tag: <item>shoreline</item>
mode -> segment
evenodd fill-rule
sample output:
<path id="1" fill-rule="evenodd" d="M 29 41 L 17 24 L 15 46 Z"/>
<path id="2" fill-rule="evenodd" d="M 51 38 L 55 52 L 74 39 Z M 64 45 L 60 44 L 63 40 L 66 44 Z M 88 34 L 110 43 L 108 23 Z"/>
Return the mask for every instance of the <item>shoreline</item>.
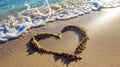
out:
<path id="1" fill-rule="evenodd" d="M 22 36 L 15 39 L 10 40 L 4 43 L 0 43 L 0 67 L 20 67 L 18 66 L 25 67 L 40 67 L 38 66 L 47 67 L 89 67 L 98 67 L 96 66 L 103 67 L 115 67 L 120 66 L 120 51 L 119 47 L 120 47 L 119 43 L 120 37 L 118 34 L 120 34 L 120 28 L 119 24 L 120 18 L 119 20 L 120 14 L 120 7 L 116 7 L 118 8 L 104 9 L 100 11 L 92 11 L 91 13 L 76 17 L 71 19 L 65 20 L 55 20 L 54 22 L 48 23 L 47 23 L 43 26 L 35 28 L 32 28 L 24 34 L 22 34 Z M 82 27 L 84 27 L 87 32 L 87 33 L 90 38 L 87 43 L 86 48 L 82 53 L 78 55 L 80 57 L 79 60 L 72 61 L 70 62 L 65 58 L 56 56 L 56 55 L 44 53 L 44 51 L 42 52 L 37 52 L 37 50 L 30 45 L 30 40 L 32 39 L 33 35 L 33 34 L 48 33 L 53 33 L 58 34 L 66 25 L 76 25 Z M 78 43 L 79 38 L 78 37 L 76 34 L 77 33 L 72 32 L 68 31 L 70 32 L 63 33 L 63 38 L 64 39 L 58 40 L 54 38 L 47 38 L 47 40 L 44 39 L 40 42 L 38 43 L 42 44 L 42 46 L 50 50 L 54 51 L 67 52 L 71 52 L 74 50 Z M 32 33 L 32 34 L 30 33 L 31 31 Z M 116 34 L 117 32 L 117 36 Z"/>
<path id="2" fill-rule="evenodd" d="M 90 40 L 88 41 L 86 49 L 85 49 L 81 55 L 79 56 L 83 58 L 80 61 L 68 63 L 68 67 L 98 67 L 96 66 L 103 67 L 115 67 L 120 66 L 120 51 L 119 47 L 120 47 L 119 43 L 120 37 L 117 35 L 120 34 L 120 28 L 119 24 L 120 18 L 119 20 L 120 15 L 119 11 L 116 12 L 116 9 L 120 10 L 120 7 L 116 8 L 114 8 L 107 10 L 106 9 L 101 11 L 95 12 L 90 13 L 83 16 L 79 16 L 79 17 L 67 20 L 61 21 L 56 21 L 53 23 L 47 23 L 49 24 L 38 28 L 32 29 L 30 30 L 34 33 L 40 33 L 44 32 L 59 33 L 62 28 L 65 28 L 63 27 L 70 24 L 73 25 L 78 25 L 83 27 L 88 30 L 87 32 L 90 37 Z M 67 65 L 66 63 L 62 62 L 62 60 L 60 59 L 55 59 L 55 56 L 46 54 L 41 54 L 39 53 L 28 45 L 28 43 L 32 37 L 30 33 L 26 33 L 26 34 L 19 38 L 14 40 L 11 40 L 6 43 L 0 44 L 0 66 L 5 67 L 20 67 L 18 66 L 27 67 L 36 67 L 40 66 L 45 67 L 66 67 Z M 61 42 L 63 44 L 60 46 L 56 46 L 56 47 L 48 45 L 51 44 L 56 45 L 57 43 L 49 41 L 49 42 L 44 41 L 43 44 L 46 43 L 45 47 L 48 47 L 52 49 L 56 49 L 63 48 L 63 49 L 66 47 L 70 49 L 71 50 L 73 50 L 73 48 L 70 48 L 72 47 L 65 44 L 63 43 L 67 41 Z M 72 33 L 69 32 L 65 34 L 63 35 L 69 37 L 76 40 L 78 38 L 73 38 L 74 37 Z M 73 41 L 69 40 L 65 39 L 65 40 L 69 41 L 68 44 L 69 44 Z M 117 13 L 110 15 L 108 15 L 114 12 L 115 12 Z M 46 27 L 46 30 L 44 30 L 44 27 Z M 52 40 L 54 39 L 49 39 Z M 112 33 L 111 31 L 112 29 Z M 53 47 L 55 48 L 52 48 Z"/>
<path id="3" fill-rule="evenodd" d="M 82 5 L 81 6 L 85 4 L 87 4 L 88 6 L 90 6 L 90 3 L 93 3 L 88 1 L 88 2 L 87 1 L 85 3 L 81 1 L 79 3 L 78 2 L 71 2 L 71 1 L 62 2 L 62 1 L 57 3 L 54 3 L 58 5 L 64 5 L 66 3 L 75 5 L 76 3 L 80 5 L 79 3 L 82 3 Z M 102 9 L 116 8 L 116 7 L 119 7 L 120 5 L 114 7 L 114 6 L 111 5 L 105 6 L 103 7 L 103 6 L 101 7 Z M 27 8 L 25 9 L 24 7 L 23 10 L 21 10 L 16 13 L 15 13 L 11 15 L 10 16 L 15 16 L 16 17 L 20 13 L 27 10 Z M 0 21 L 2 21 L 2 20 L 9 20 L 7 19 L 7 16 L 9 16 L 9 15 L 6 15 L 6 17 L 2 17 L 2 18 L 0 18 Z M 32 7 L 28 4 L 31 7 L 30 9 L 33 9 L 36 8 L 36 7 Z M 41 8 L 42 6 L 37 7 L 37 8 Z M 50 6 L 55 4 L 49 4 Z M 45 8 L 49 6 L 44 6 Z M 94 1 L 93 2 L 94 2 Z M 99 1 L 98 2 L 99 2 Z M 103 2 L 104 2 L 104 1 Z M 108 3 L 109 3 L 109 2 Z M 94 11 L 94 10 L 93 10 Z M 99 11 L 99 10 L 98 10 Z"/>

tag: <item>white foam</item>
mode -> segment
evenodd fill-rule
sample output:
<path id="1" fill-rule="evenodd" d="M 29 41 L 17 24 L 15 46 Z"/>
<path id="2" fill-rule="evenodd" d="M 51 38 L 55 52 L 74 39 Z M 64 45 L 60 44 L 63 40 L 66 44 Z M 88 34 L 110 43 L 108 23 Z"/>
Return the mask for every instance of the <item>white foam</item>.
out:
<path id="1" fill-rule="evenodd" d="M 9 23 L 5 26 L 7 27 L 4 27 L 0 26 L 0 41 L 7 41 L 12 38 L 16 38 L 20 36 L 26 31 L 32 27 L 38 27 L 42 25 L 43 25 L 47 24 L 45 23 L 49 21 L 54 21 L 58 19 L 61 20 L 61 19 L 63 20 L 68 19 L 82 15 L 87 14 L 85 13 L 90 13 L 92 9 L 97 10 L 98 10 L 98 8 L 93 6 L 90 3 L 89 5 L 85 4 L 85 1 L 84 3 L 81 7 L 81 4 L 76 4 L 78 5 L 74 4 L 74 5 L 69 3 L 63 4 L 62 3 L 63 8 L 62 6 L 58 11 L 56 10 L 51 9 L 49 4 L 48 0 L 45 0 L 46 3 L 48 8 L 48 14 L 41 13 L 39 9 L 43 8 L 44 7 L 45 7 L 44 5 L 41 7 L 30 8 L 32 7 L 28 4 L 26 2 L 25 5 L 27 8 L 27 9 L 23 11 L 18 13 L 17 17 L 9 17 L 14 21 L 10 21 L 10 19 L 7 19 L 11 22 L 12 22 L 13 27 L 11 28 L 10 29 L 8 25 L 10 23 L 6 22 Z M 120 3 L 118 2 L 113 2 L 115 3 L 109 2 L 108 3 L 107 1 L 108 5 L 103 4 L 106 3 L 106 2 L 100 1 L 102 2 L 98 1 L 98 4 L 103 6 L 105 7 L 109 7 L 110 5 L 110 8 L 112 3 L 112 7 L 120 6 Z M 35 15 L 32 15 L 36 17 L 31 17 L 30 14 L 34 14 Z M 20 29 L 16 29 L 16 27 L 22 28 Z M 5 29 L 5 28 L 9 28 L 9 29 Z M 3 32 L 6 31 L 6 33 Z M 15 7 L 14 5 L 13 7 Z"/>

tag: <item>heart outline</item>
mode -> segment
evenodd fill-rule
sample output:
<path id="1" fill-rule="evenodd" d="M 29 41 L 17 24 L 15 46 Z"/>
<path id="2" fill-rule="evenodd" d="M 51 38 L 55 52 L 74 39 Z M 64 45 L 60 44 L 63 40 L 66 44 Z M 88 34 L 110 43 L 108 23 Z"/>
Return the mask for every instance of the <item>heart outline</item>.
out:
<path id="1" fill-rule="evenodd" d="M 85 29 L 83 27 L 71 25 L 67 25 L 69 26 L 66 26 L 63 28 L 59 34 L 49 33 L 42 33 L 34 35 L 33 36 L 31 40 L 30 41 L 33 46 L 39 50 L 37 51 L 40 51 L 48 54 L 52 54 L 60 56 L 64 56 L 68 58 L 70 58 L 70 60 L 72 60 L 78 58 L 80 59 L 80 57 L 76 56 L 81 53 L 82 53 L 82 52 L 86 47 L 85 48 L 87 41 L 88 39 L 89 41 L 89 38 L 87 34 Z M 47 37 L 56 37 L 54 38 L 58 39 L 62 38 L 62 33 L 69 31 L 69 30 L 82 32 L 80 33 L 82 36 L 81 40 L 79 40 L 79 42 L 77 43 L 79 43 L 74 51 L 74 54 L 62 52 L 58 52 L 49 50 L 41 46 L 38 42 L 39 41 L 42 39 L 46 38 Z"/>

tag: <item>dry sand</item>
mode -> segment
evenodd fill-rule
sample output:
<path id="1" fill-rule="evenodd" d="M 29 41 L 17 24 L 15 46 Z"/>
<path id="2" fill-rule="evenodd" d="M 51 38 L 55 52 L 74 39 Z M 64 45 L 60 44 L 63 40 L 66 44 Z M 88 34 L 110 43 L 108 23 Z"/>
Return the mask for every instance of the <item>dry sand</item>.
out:
<path id="1" fill-rule="evenodd" d="M 90 39 L 88 42 L 86 47 L 87 47 L 83 52 L 83 53 L 79 55 L 82 59 L 80 61 L 74 62 L 70 62 L 68 65 L 68 67 L 120 67 L 120 26 L 120 7 L 117 8 L 107 9 L 101 11 L 95 12 L 93 12 L 89 14 L 68 20 L 61 21 L 57 21 L 53 23 L 49 23 L 44 27 L 42 27 L 30 30 L 34 33 L 48 32 L 55 33 L 57 34 L 64 26 L 69 25 L 78 25 L 83 27 L 88 30 L 87 32 L 90 38 Z M 67 67 L 67 62 L 64 63 L 61 59 L 57 59 L 55 56 L 46 54 L 41 54 L 31 48 L 28 43 L 32 36 L 30 33 L 28 33 L 23 36 L 17 39 L 8 41 L 7 43 L 0 44 L 0 67 Z M 53 40 L 53 38 L 47 40 L 43 40 L 41 45 L 48 49 L 59 51 L 61 51 L 72 52 L 76 46 L 77 44 L 78 39 L 76 35 L 72 32 L 67 32 L 63 34 L 63 39 L 57 42 Z M 45 28 L 47 29 L 44 29 Z"/>

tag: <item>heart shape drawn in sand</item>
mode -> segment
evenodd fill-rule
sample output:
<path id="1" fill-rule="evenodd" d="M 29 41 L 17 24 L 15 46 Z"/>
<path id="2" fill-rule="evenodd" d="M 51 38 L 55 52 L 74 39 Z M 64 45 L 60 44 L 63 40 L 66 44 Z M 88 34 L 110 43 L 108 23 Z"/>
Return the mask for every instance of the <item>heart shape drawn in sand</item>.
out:
<path id="1" fill-rule="evenodd" d="M 87 41 L 88 39 L 89 41 L 89 39 L 84 28 L 82 27 L 70 25 L 66 26 L 61 30 L 62 31 L 58 34 L 48 33 L 43 33 L 37 34 L 32 37 L 31 41 L 30 41 L 32 45 L 36 48 L 37 48 L 38 51 L 43 52 L 49 54 L 53 54 L 59 56 L 63 56 L 67 58 L 69 58 L 69 60 L 73 60 L 77 58 L 81 58 L 77 56 L 78 54 L 82 53 L 82 52 L 85 48 Z M 82 37 L 80 36 L 77 37 L 81 38 L 78 42 L 78 44 L 76 48 L 75 49 L 73 55 L 72 53 L 60 52 L 52 51 L 43 47 L 42 46 L 42 45 L 37 42 L 39 41 L 40 43 L 40 40 L 50 37 L 53 37 L 57 39 L 61 39 L 62 38 L 62 34 L 65 32 L 72 30 L 70 31 L 75 31 L 79 32 L 80 35 L 81 33 Z"/>

